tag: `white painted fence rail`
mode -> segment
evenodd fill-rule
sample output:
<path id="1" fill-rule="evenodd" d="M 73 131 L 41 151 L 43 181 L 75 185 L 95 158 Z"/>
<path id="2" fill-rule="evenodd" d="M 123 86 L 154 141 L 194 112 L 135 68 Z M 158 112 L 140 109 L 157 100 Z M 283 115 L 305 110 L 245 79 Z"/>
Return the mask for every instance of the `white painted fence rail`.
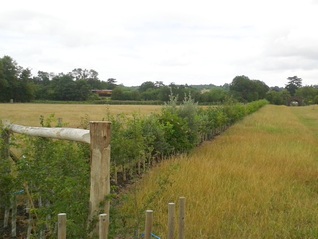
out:
<path id="1" fill-rule="evenodd" d="M 12 131 L 16 133 L 29 135 L 30 136 L 35 136 L 49 138 L 61 139 L 74 141 L 87 143 L 90 144 L 90 131 L 88 130 L 72 128 L 56 128 L 38 127 L 24 126 L 13 124 L 8 123 L 10 122 L 4 122 L 3 124 L 7 129 Z"/>

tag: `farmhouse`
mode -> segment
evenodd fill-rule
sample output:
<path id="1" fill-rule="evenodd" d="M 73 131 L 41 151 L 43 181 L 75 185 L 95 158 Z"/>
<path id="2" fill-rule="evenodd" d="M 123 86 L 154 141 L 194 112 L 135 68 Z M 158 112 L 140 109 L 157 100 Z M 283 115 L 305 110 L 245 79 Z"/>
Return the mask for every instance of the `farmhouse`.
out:
<path id="1" fill-rule="evenodd" d="M 91 90 L 92 93 L 95 93 L 99 95 L 97 96 L 104 97 L 111 97 L 112 93 L 112 90 L 105 89 L 107 90 Z"/>

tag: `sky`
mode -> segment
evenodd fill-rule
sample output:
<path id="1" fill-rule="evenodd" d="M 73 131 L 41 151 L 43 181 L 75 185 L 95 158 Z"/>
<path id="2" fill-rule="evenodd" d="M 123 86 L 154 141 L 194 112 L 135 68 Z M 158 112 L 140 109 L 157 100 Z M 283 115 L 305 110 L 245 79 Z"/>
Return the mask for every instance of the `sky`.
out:
<path id="1" fill-rule="evenodd" d="M 261 80 L 269 86 L 285 87 L 288 77 L 295 76 L 302 78 L 304 85 L 318 85 L 318 0 L 167 0 L 85 0 L 50 0 L 10 0 L 0 6 L 0 57 L 7 55 L 11 57 L 22 67 L 31 69 L 34 76 L 39 71 L 58 73 L 67 73 L 76 68 L 93 69 L 99 73 L 99 79 L 105 81 L 110 78 L 115 78 L 118 84 L 129 86 L 137 86 L 146 81 L 181 84 L 208 84 L 221 85 L 232 82 L 235 76 L 245 75 L 254 80 Z"/>

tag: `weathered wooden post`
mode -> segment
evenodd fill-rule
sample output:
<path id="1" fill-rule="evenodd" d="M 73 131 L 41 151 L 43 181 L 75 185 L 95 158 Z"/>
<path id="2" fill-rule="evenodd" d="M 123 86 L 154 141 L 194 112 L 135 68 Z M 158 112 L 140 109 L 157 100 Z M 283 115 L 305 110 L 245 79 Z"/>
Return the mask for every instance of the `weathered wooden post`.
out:
<path id="1" fill-rule="evenodd" d="M 184 239 L 185 237 L 185 231 L 184 233 L 185 229 L 185 197 L 180 197 L 179 200 L 180 205 L 179 206 L 179 239 Z"/>
<path id="2" fill-rule="evenodd" d="M 110 192 L 110 151 L 111 129 L 111 123 L 104 121 L 94 121 L 90 123 L 90 137 L 91 159 L 91 170 L 90 183 L 89 220 L 90 223 L 96 221 L 98 214 L 103 213 L 107 214 L 107 217 L 109 217 L 109 206 L 110 204 L 107 198 Z M 91 235 L 97 235 L 98 231 L 98 223 L 95 224 L 97 225 L 93 225 L 93 230 Z"/>
<path id="3" fill-rule="evenodd" d="M 58 216 L 58 239 L 66 239 L 66 213 L 59 213 Z"/>
<path id="4" fill-rule="evenodd" d="M 168 237 L 166 238 L 170 239 L 174 239 L 175 225 L 175 203 L 169 203 L 168 206 Z"/>
<path id="5" fill-rule="evenodd" d="M 107 239 L 108 237 L 108 230 L 109 222 L 107 214 L 100 214 L 99 217 L 99 239 Z"/>
<path id="6" fill-rule="evenodd" d="M 11 226 L 12 224 L 11 231 L 11 235 L 13 238 L 16 237 L 17 233 L 17 229 L 16 225 L 17 219 L 17 196 L 14 194 L 12 197 L 12 211 Z"/>
<path id="7" fill-rule="evenodd" d="M 0 157 L 4 161 L 0 162 L 6 164 L 8 160 L 9 162 L 10 152 L 9 144 L 10 138 L 10 134 L 8 130 L 4 129 L 3 128 L 0 136 L 3 144 L 2 150 L 0 153 Z M 5 206 L 4 221 L 4 228 L 8 227 L 10 210 L 10 199 L 8 199 Z M 11 173 L 9 169 L 8 173 Z M 1 121 L 0 123 L 1 125 Z"/>
<path id="8" fill-rule="evenodd" d="M 146 214 L 145 229 L 145 237 L 143 238 L 147 239 L 151 239 L 152 230 L 153 222 L 153 210 L 146 210 Z"/>

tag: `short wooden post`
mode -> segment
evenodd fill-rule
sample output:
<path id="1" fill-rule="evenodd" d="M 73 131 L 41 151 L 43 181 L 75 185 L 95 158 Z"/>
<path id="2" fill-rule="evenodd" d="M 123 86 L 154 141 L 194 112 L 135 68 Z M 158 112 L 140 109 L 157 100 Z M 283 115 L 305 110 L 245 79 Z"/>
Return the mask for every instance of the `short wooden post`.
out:
<path id="1" fill-rule="evenodd" d="M 108 231 L 109 221 L 107 215 L 108 214 L 100 214 L 99 217 L 99 239 L 107 239 L 108 237 Z"/>
<path id="2" fill-rule="evenodd" d="M 1 152 L 0 153 L 0 158 L 2 158 L 2 160 L 7 161 L 9 160 L 10 152 L 9 143 L 10 139 L 9 138 L 10 136 L 8 131 L 4 129 L 2 132 L 2 134 L 0 136 L 2 139 L 3 143 L 3 147 Z M 4 222 L 4 228 L 8 227 L 10 210 L 10 200 L 9 198 L 6 206 L 5 204 Z M 10 173 L 9 171 L 8 173 Z"/>
<path id="3" fill-rule="evenodd" d="M 10 207 L 8 206 L 5 207 L 4 220 L 4 228 L 7 228 L 9 224 L 8 225 L 9 221 Z"/>
<path id="4" fill-rule="evenodd" d="M 146 210 L 146 214 L 145 227 L 145 237 L 143 238 L 147 239 L 151 239 L 152 230 L 153 222 L 153 210 Z"/>
<path id="5" fill-rule="evenodd" d="M 11 235 L 12 237 L 16 237 L 17 232 L 16 230 L 17 214 L 17 200 L 16 195 L 13 195 L 12 200 L 12 215 L 11 224 L 12 226 L 11 231 Z"/>
<path id="6" fill-rule="evenodd" d="M 168 237 L 166 238 L 170 239 L 174 239 L 175 225 L 175 203 L 169 203 L 168 206 Z"/>
<path id="7" fill-rule="evenodd" d="M 62 118 L 58 118 L 58 122 L 57 127 L 62 127 L 63 125 L 63 119 Z"/>
<path id="8" fill-rule="evenodd" d="M 90 223 L 96 219 L 99 213 L 102 212 L 107 214 L 107 217 L 109 217 L 109 201 L 106 199 L 110 192 L 110 151 L 111 129 L 111 123 L 104 121 L 95 121 L 90 123 L 90 137 L 91 159 L 90 189 L 89 212 L 89 221 Z M 98 222 L 96 225 L 92 225 L 93 227 L 92 235 L 96 235 L 98 232 Z"/>
<path id="9" fill-rule="evenodd" d="M 179 200 L 180 205 L 179 206 L 179 239 L 185 239 L 185 197 L 180 197 Z"/>
<path id="10" fill-rule="evenodd" d="M 32 224 L 32 216 L 30 212 L 30 209 L 28 204 L 26 211 L 27 215 L 28 213 L 28 223 L 27 232 L 26 239 L 30 239 L 31 238 Z M 28 203 L 29 204 L 29 201 Z"/>
<path id="11" fill-rule="evenodd" d="M 61 213 L 59 214 L 58 215 L 58 239 L 66 239 L 66 213 Z"/>

